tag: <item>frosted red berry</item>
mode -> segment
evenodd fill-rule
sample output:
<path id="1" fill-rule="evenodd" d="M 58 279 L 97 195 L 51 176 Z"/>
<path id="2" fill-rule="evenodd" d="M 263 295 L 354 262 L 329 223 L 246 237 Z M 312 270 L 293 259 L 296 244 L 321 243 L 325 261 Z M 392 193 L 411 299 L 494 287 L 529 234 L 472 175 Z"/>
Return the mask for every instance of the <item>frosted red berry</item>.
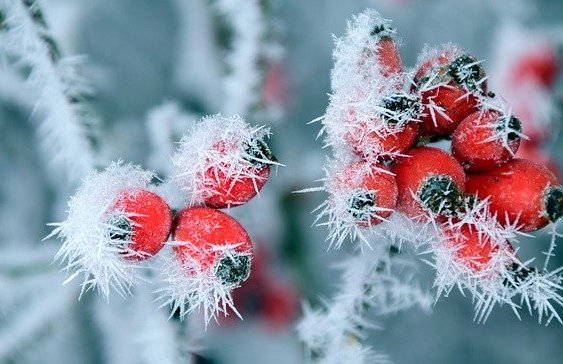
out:
<path id="1" fill-rule="evenodd" d="M 370 226 L 375 225 L 383 221 L 390 216 L 396 204 L 398 191 L 395 177 L 388 171 L 386 167 L 380 164 L 371 164 L 362 161 L 353 163 L 337 173 L 331 183 L 331 193 L 335 196 L 343 196 L 345 199 L 345 213 L 349 215 L 359 226 Z"/>
<path id="2" fill-rule="evenodd" d="M 421 118 L 420 134 L 425 135 L 434 135 L 445 136 L 451 134 L 458 124 L 467 116 L 477 110 L 479 94 L 486 94 L 487 90 L 484 70 L 480 64 L 473 56 L 462 53 L 455 49 L 448 49 L 439 54 L 432 57 L 422 63 L 415 75 L 413 90 L 419 90 L 424 108 Z"/>
<path id="3" fill-rule="evenodd" d="M 449 154 L 441 149 L 430 147 L 418 147 L 408 152 L 405 157 L 401 157 L 391 170 L 395 173 L 398 189 L 398 195 L 397 210 L 411 218 L 422 218 L 428 214 L 424 211 L 427 209 L 438 215 L 454 215 L 461 207 L 463 194 L 465 190 L 465 174 L 459 162 Z"/>
<path id="4" fill-rule="evenodd" d="M 520 144 L 522 128 L 521 122 L 515 117 L 511 115 L 505 115 L 498 111 L 494 110 L 479 110 L 470 115 L 461 122 L 452 135 L 452 152 L 454 157 L 461 163 L 465 170 L 473 173 L 480 172 L 499 166 L 507 162 L 513 158 Z"/>
<path id="5" fill-rule="evenodd" d="M 229 164 L 222 163 L 218 165 L 211 165 L 205 172 L 203 178 L 205 182 L 204 188 L 206 192 L 203 197 L 203 203 L 208 206 L 215 208 L 225 208 L 238 206 L 247 202 L 257 195 L 267 181 L 270 173 L 270 164 L 276 160 L 266 143 L 261 139 L 255 139 L 245 143 L 242 147 L 244 151 L 241 159 L 232 163 L 242 163 L 248 165 L 243 168 L 234 168 Z M 222 153 L 235 153 L 240 146 L 228 146 L 224 143 L 220 143 L 215 148 Z M 243 172 L 237 173 L 232 173 L 232 170 L 240 170 Z"/>
<path id="6" fill-rule="evenodd" d="M 559 61 L 556 51 L 553 46 L 549 44 L 546 44 L 541 47 L 525 55 L 516 61 L 511 71 L 513 83 L 517 85 L 531 81 L 543 86 L 548 87 L 552 86 L 557 78 L 559 67 Z"/>
<path id="7" fill-rule="evenodd" d="M 394 36 L 394 30 L 388 24 L 376 24 L 370 33 L 370 36 L 378 39 L 377 43 L 377 47 L 374 53 L 377 58 L 377 62 L 380 68 L 381 75 L 388 78 L 401 74 L 403 71 L 403 65 Z"/>
<path id="8" fill-rule="evenodd" d="M 118 195 L 107 217 L 107 221 L 111 228 L 109 236 L 112 241 L 118 245 L 124 244 L 125 242 L 130 241 L 127 245 L 127 250 L 132 250 L 137 254 L 134 254 L 124 251 L 124 258 L 134 260 L 142 260 L 150 257 L 157 253 L 163 246 L 170 233 L 172 222 L 172 213 L 166 202 L 159 196 L 149 191 L 139 188 L 131 188 L 123 191 Z"/>
<path id="9" fill-rule="evenodd" d="M 377 56 L 381 67 L 382 75 L 388 77 L 400 74 L 403 70 L 403 65 L 398 49 L 396 42 L 390 37 L 383 37 L 379 42 L 379 47 L 377 52 Z"/>
<path id="10" fill-rule="evenodd" d="M 418 99 L 412 95 L 398 93 L 382 98 L 379 111 L 374 117 L 369 120 L 357 120 L 354 111 L 349 113 L 350 122 L 350 126 L 344 135 L 344 139 L 355 153 L 362 157 L 367 158 L 371 156 L 380 156 L 385 159 L 389 159 L 390 156 L 400 154 L 410 149 L 417 137 L 419 128 L 417 122 L 417 118 L 420 112 L 420 104 Z"/>
<path id="11" fill-rule="evenodd" d="M 522 231 L 533 231 L 558 220 L 563 216 L 563 188 L 549 169 L 540 163 L 522 159 L 514 159 L 506 164 L 481 174 L 473 175 L 468 175 L 467 192 L 475 194 L 482 199 L 489 198 L 491 211 L 497 214 L 497 219 L 501 224 L 517 222 Z"/>
<path id="12" fill-rule="evenodd" d="M 496 251 L 498 251 L 498 246 L 493 246 L 490 236 L 483 232 L 479 232 L 476 226 L 468 224 L 464 224 L 460 226 L 452 227 L 445 225 L 442 230 L 446 238 L 447 243 L 454 249 L 456 257 L 465 265 L 475 272 L 480 272 L 488 265 Z"/>
<path id="13" fill-rule="evenodd" d="M 174 222 L 173 237 L 175 242 L 174 249 L 176 255 L 182 263 L 195 261 L 202 272 L 212 268 L 220 280 L 226 284 L 238 284 L 248 278 L 250 271 L 252 244 L 250 237 L 242 226 L 233 218 L 224 212 L 206 207 L 201 206 L 185 208 L 178 213 Z M 225 249 L 229 251 L 227 255 Z M 193 267 L 193 263 L 188 266 Z"/>

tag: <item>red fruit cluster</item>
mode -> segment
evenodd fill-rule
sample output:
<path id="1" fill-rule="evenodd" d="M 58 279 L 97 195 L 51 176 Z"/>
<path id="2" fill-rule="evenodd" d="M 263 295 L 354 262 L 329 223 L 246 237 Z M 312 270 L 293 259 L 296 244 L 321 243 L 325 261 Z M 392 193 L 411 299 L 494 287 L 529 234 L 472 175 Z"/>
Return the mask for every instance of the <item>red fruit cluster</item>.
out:
<path id="1" fill-rule="evenodd" d="M 225 140 L 217 140 L 214 144 L 214 149 L 221 154 L 237 153 L 243 149 L 242 160 L 233 158 L 231 163 L 252 164 L 252 173 L 239 176 L 225 173 L 230 170 L 239 170 L 238 166 L 211 163 L 201 177 L 205 182 L 205 194 L 202 201 L 203 206 L 194 206 L 185 208 L 178 213 L 173 224 L 174 251 L 178 259 L 188 272 L 194 268 L 194 263 L 201 272 L 209 271 L 219 279 L 222 284 L 231 287 L 237 286 L 249 277 L 252 252 L 252 243 L 244 228 L 232 217 L 218 209 L 239 206 L 251 200 L 265 184 L 269 177 L 271 164 L 276 160 L 263 139 L 252 139 L 238 144 Z"/>
<path id="2" fill-rule="evenodd" d="M 113 245 L 118 246 L 125 260 L 141 260 L 149 258 L 159 252 L 171 234 L 175 240 L 174 251 L 179 262 L 186 270 L 186 274 L 193 274 L 194 268 L 201 272 L 210 272 L 217 277 L 222 284 L 232 287 L 237 285 L 248 277 L 252 252 L 252 243 L 244 228 L 233 218 L 216 209 L 240 205 L 250 200 L 264 184 L 269 176 L 270 168 L 268 161 L 275 160 L 263 140 L 248 141 L 244 146 L 229 146 L 222 140 L 214 144 L 219 153 L 229 153 L 243 147 L 248 160 L 256 167 L 256 174 L 259 178 L 244 177 L 240 178 L 229 177 L 223 171 L 230 166 L 211 165 L 205 172 L 208 190 L 213 192 L 206 195 L 203 202 L 204 206 L 190 206 L 179 211 L 173 221 L 172 211 L 163 198 L 152 192 L 139 188 L 124 189 L 116 197 L 111 208 L 107 212 L 106 220 L 109 227 L 109 237 Z M 239 162 L 246 163 L 246 159 Z"/>
<path id="3" fill-rule="evenodd" d="M 360 227 L 375 225 L 386 219 L 394 209 L 416 221 L 427 221 L 430 217 L 439 223 L 445 239 L 457 247 L 457 256 L 473 270 L 478 270 L 489 262 L 498 246 L 490 242 L 492 238 L 479 231 L 479 227 L 468 224 L 458 226 L 453 221 L 459 221 L 466 209 L 465 201 L 472 196 L 489 200 L 490 208 L 501 225 L 516 224 L 524 231 L 533 231 L 559 219 L 563 214 L 563 189 L 555 176 L 543 164 L 514 158 L 523 135 L 520 119 L 496 106 L 497 100 L 493 94 L 488 92 L 485 71 L 477 58 L 449 45 L 435 51 L 425 51 L 415 72 L 409 94 L 399 92 L 401 87 L 397 88 L 396 94 L 382 94 L 379 99 L 388 101 L 387 105 L 378 105 L 372 117 L 359 120 L 353 103 L 348 107 L 346 125 L 352 125 L 343 138 L 359 161 L 350 163 L 332 176 L 331 185 L 334 194 L 344 189 L 354 192 L 348 200 L 348 213 Z M 403 72 L 399 54 L 392 36 L 381 36 L 377 52 L 371 52 L 380 63 L 381 77 L 393 77 L 392 82 Z M 435 139 L 451 139 L 451 153 L 435 147 L 421 146 Z M 397 122 L 396 113 L 411 116 L 410 120 Z M 376 89 L 365 91 L 370 93 L 389 92 Z M 368 133 L 364 130 L 382 130 Z M 382 172 L 391 171 L 394 176 Z M 372 125 L 383 125 L 380 129 Z M 399 130 L 392 130 L 395 124 Z"/>

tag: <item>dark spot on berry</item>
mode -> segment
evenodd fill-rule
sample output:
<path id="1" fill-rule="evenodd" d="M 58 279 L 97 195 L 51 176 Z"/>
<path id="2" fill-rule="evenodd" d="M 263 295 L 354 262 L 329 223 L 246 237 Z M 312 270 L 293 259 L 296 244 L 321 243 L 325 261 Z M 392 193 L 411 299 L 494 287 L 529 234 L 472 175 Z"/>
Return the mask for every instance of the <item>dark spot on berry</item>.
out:
<path id="1" fill-rule="evenodd" d="M 421 108 L 420 99 L 414 95 L 402 94 L 393 94 L 382 99 L 381 107 L 386 109 L 381 112 L 383 120 L 389 125 L 395 125 L 402 121 L 403 122 L 407 122 L 412 119 L 418 117 L 421 112 Z"/>
<path id="2" fill-rule="evenodd" d="M 508 116 L 502 117 L 498 119 L 497 124 L 496 130 L 501 133 L 507 133 L 507 137 L 508 141 L 514 141 L 519 139 L 522 132 L 522 124 L 520 120 L 514 116 L 510 115 Z"/>
<path id="3" fill-rule="evenodd" d="M 237 285 L 246 280 L 249 276 L 250 272 L 251 260 L 250 256 L 246 255 L 236 255 L 232 256 L 227 256 L 221 259 L 218 264 L 215 272 L 216 276 L 220 279 L 223 284 L 228 285 Z"/>
<path id="4" fill-rule="evenodd" d="M 448 74 L 454 82 L 470 91 L 478 91 L 480 88 L 480 83 L 484 76 L 484 71 L 481 65 L 472 56 L 466 55 L 461 55 L 450 63 L 448 67 Z"/>
<path id="5" fill-rule="evenodd" d="M 521 284 L 526 282 L 530 277 L 537 274 L 537 269 L 533 267 L 524 267 L 516 263 L 512 263 L 507 267 L 508 271 L 511 276 L 512 280 L 508 278 L 504 278 L 503 285 L 509 288 L 518 288 Z"/>
<path id="6" fill-rule="evenodd" d="M 254 138 L 249 141 L 245 142 L 243 147 L 244 152 L 242 158 L 258 167 L 264 167 L 268 165 L 274 164 L 277 160 L 266 143 L 262 138 Z"/>
<path id="7" fill-rule="evenodd" d="M 451 177 L 446 175 L 437 175 L 432 176 L 422 183 L 419 189 L 418 195 L 423 205 L 435 214 L 452 216 L 457 214 L 462 206 L 462 193 Z"/>
<path id="8" fill-rule="evenodd" d="M 374 26 L 371 32 L 370 31 L 370 36 L 376 36 L 386 31 L 386 28 L 384 24 L 380 24 L 375 26 Z"/>
<path id="9" fill-rule="evenodd" d="M 108 224 L 112 225 L 109 229 L 109 238 L 114 242 L 123 242 L 131 240 L 133 228 L 133 224 L 131 220 L 123 214 L 113 214 L 108 220 Z"/>
<path id="10" fill-rule="evenodd" d="M 368 190 L 356 190 L 348 200 L 348 211 L 353 218 L 357 221 L 363 221 L 368 222 L 375 215 L 376 209 L 376 196 L 375 192 Z"/>
<path id="11" fill-rule="evenodd" d="M 544 195 L 544 211 L 549 221 L 554 222 L 560 219 L 563 215 L 563 186 L 551 186 L 546 189 Z"/>

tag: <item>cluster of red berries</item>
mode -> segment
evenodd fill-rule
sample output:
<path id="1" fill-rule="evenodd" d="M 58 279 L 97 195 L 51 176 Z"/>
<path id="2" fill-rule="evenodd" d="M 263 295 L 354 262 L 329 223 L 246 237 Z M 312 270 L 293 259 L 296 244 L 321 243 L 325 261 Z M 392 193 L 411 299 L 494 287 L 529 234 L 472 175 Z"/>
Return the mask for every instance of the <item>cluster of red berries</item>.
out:
<path id="1" fill-rule="evenodd" d="M 397 75 L 406 78 L 393 35 L 386 22 L 381 22 L 376 18 L 371 31 L 365 37 L 376 37 L 377 49 L 362 57 L 373 57 L 379 68 L 376 75 L 381 81 L 373 82 L 366 78 L 364 93 L 371 96 L 363 100 L 376 100 L 380 103 L 372 107 L 373 112 L 360 120 L 356 108 L 364 104 L 354 99 L 348 101 L 345 114 L 339 113 L 340 121 L 333 117 L 335 100 L 339 100 L 341 90 L 333 88 L 330 105 L 325 116 L 325 128 L 336 128 L 326 123 L 337 123 L 346 148 L 355 157 L 328 179 L 334 205 L 343 193 L 348 207 L 342 211 L 360 227 L 376 225 L 387 219 L 395 210 L 418 222 L 435 221 L 446 239 L 457 246 L 457 256 L 475 271 L 486 264 L 495 250 L 478 226 L 460 223 L 467 212 L 468 199 L 488 200 L 490 211 L 497 219 L 499 226 L 513 226 L 522 231 L 534 231 L 563 217 L 563 188 L 553 173 L 541 163 L 514 158 L 523 137 L 521 124 L 518 118 L 503 110 L 494 94 L 488 91 L 485 72 L 479 60 L 450 44 L 436 50 L 425 50 L 420 58 L 408 91 L 403 91 L 403 85 L 390 87 L 381 85 L 397 84 Z M 451 152 L 425 145 L 432 142 L 451 140 Z M 329 140 L 337 135 L 328 130 Z M 359 73 L 366 62 L 358 63 Z M 343 145 L 331 140 L 330 145 Z"/>
<path id="2" fill-rule="evenodd" d="M 194 259 L 199 263 L 202 270 L 213 269 L 226 284 L 237 285 L 248 277 L 250 269 L 250 256 L 252 252 L 252 243 L 245 229 L 233 218 L 219 209 L 242 205 L 252 199 L 264 185 L 270 173 L 270 166 L 275 160 L 267 145 L 263 139 L 239 142 L 219 139 L 213 141 L 214 148 L 219 154 L 240 153 L 246 157 L 236 162 L 245 163 L 255 177 L 243 176 L 239 178 L 223 172 L 235 167 L 223 164 L 217 165 L 211 161 L 200 177 L 205 181 L 205 195 L 198 206 L 189 206 L 177 212 L 173 222 L 171 210 L 162 197 L 148 191 L 126 190 L 117 197 L 111 213 L 121 217 L 120 222 L 111 225 L 119 227 L 119 232 L 113 235 L 113 239 L 131 240 L 129 248 L 140 253 L 135 258 L 152 256 L 161 249 L 171 233 L 175 243 L 174 250 L 179 260 Z M 222 255 L 220 250 L 212 248 L 219 246 L 235 246 L 233 254 L 226 258 Z M 189 242 L 189 247 L 181 242 Z M 239 258 L 236 253 L 242 254 Z"/>
<path id="3" fill-rule="evenodd" d="M 193 194 L 179 199 L 189 206 L 174 212 L 159 191 L 165 194 L 167 190 L 148 184 L 154 175 L 139 168 L 115 163 L 102 172 L 95 172 L 85 179 L 84 183 L 70 202 L 69 217 L 54 232 L 66 240 L 58 254 L 69 261 L 68 266 L 79 267 L 88 276 L 93 274 L 92 284 L 97 284 L 106 295 L 108 285 L 122 289 L 133 281 L 127 272 L 127 268 L 158 253 L 171 238 L 174 253 L 172 261 L 179 268 L 173 271 L 187 277 L 183 282 L 190 284 L 189 278 L 213 280 L 210 284 L 220 285 L 220 289 L 227 292 L 236 287 L 249 276 L 253 249 L 251 239 L 241 224 L 220 209 L 242 205 L 254 197 L 267 181 L 271 167 L 276 162 L 265 140 L 266 133 L 241 133 L 237 139 L 228 134 L 213 132 L 206 136 L 204 145 L 199 145 L 189 138 L 193 135 L 187 135 L 180 145 L 178 152 L 181 156 L 172 157 L 177 168 L 181 162 L 199 166 L 192 175 L 177 173 L 162 186 L 177 186 L 170 182 L 188 178 L 179 187 L 195 182 L 198 187 L 181 191 L 173 187 L 175 195 Z M 217 124 L 230 124 L 231 119 L 216 116 L 196 125 L 192 134 L 196 134 L 213 121 Z M 195 302 L 180 303 L 179 306 L 195 306 L 206 299 L 193 294 L 181 299 L 194 298 Z M 240 117 L 233 122 L 239 131 L 252 130 Z M 186 149 L 190 150 L 192 160 L 181 159 Z M 101 246 L 103 254 L 98 254 Z M 174 296 L 168 300 L 174 302 Z"/>

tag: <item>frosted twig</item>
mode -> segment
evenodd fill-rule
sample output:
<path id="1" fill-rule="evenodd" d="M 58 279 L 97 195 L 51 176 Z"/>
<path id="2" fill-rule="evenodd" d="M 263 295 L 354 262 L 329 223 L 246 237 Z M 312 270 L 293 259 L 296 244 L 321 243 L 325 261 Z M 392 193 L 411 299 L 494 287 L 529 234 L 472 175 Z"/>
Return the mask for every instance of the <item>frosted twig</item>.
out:
<path id="1" fill-rule="evenodd" d="M 19 67 L 29 67 L 30 71 L 27 81 L 31 89 L 38 91 L 36 110 L 42 114 L 42 120 L 39 129 L 41 144 L 52 157 L 48 160 L 63 169 L 70 179 L 76 181 L 95 167 L 95 156 L 89 136 L 87 124 L 92 122 L 86 118 L 85 112 L 79 101 L 81 96 L 89 90 L 74 68 L 80 62 L 79 58 L 62 58 L 56 42 L 50 34 L 37 1 L 25 0 L 0 0 L 0 11 L 5 17 L 5 29 L 0 32 L 2 50 L 15 58 Z"/>
<path id="2" fill-rule="evenodd" d="M 246 116 L 250 110 L 259 100 L 259 88 L 262 78 L 262 72 L 258 66 L 263 49 L 262 41 L 265 35 L 266 28 L 259 0 L 218 0 L 216 5 L 220 12 L 227 18 L 227 24 L 232 28 L 233 36 L 230 53 L 226 55 L 227 71 L 223 79 L 224 91 L 224 104 L 222 109 L 225 114 L 237 114 Z"/>
<path id="3" fill-rule="evenodd" d="M 394 259 L 368 254 L 361 254 L 348 259 L 341 264 L 343 281 L 337 294 L 320 308 L 314 309 L 308 305 L 304 305 L 304 316 L 297 328 L 301 340 L 308 346 L 310 362 L 327 364 L 332 363 L 384 363 L 388 362 L 387 358 L 383 355 L 375 353 L 371 348 L 364 346 L 363 342 L 365 328 L 376 328 L 366 318 L 369 309 L 373 307 L 376 312 L 383 314 L 394 312 L 417 305 L 428 311 L 432 303 L 432 298 L 410 282 L 401 281 L 395 273 L 391 274 L 391 264 L 395 264 Z"/>
<path id="4" fill-rule="evenodd" d="M 4 326 L 0 332 L 0 362 L 8 361 L 11 355 L 15 354 L 18 350 L 22 350 L 31 343 L 35 336 L 43 329 L 55 321 L 62 315 L 68 313 L 68 308 L 73 302 L 75 295 L 75 289 L 59 288 L 36 297 L 20 310 L 20 314 L 11 317 L 10 324 Z"/>
<path id="5" fill-rule="evenodd" d="M 170 158 L 174 152 L 176 143 L 180 141 L 182 135 L 190 129 L 198 118 L 194 115 L 183 113 L 178 104 L 174 102 L 165 102 L 160 105 L 150 110 L 147 115 L 146 124 L 147 132 L 151 146 L 148 158 L 148 163 L 149 167 L 167 174 L 171 172 L 172 167 L 170 162 Z"/>

